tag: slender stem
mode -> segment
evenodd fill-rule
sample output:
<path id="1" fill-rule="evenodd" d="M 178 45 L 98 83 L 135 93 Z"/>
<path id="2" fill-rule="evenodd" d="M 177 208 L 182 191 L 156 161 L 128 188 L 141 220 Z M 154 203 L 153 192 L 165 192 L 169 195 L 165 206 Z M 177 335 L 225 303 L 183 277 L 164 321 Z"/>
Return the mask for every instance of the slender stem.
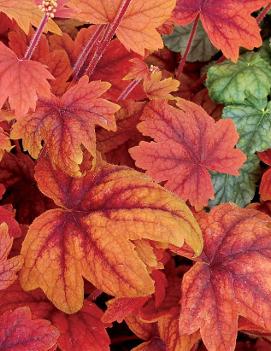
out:
<path id="1" fill-rule="evenodd" d="M 123 0 L 121 5 L 113 21 L 110 25 L 106 34 L 105 35 L 104 39 L 98 47 L 89 64 L 85 72 L 85 74 L 89 75 L 90 76 L 92 75 L 96 67 L 103 55 L 105 51 L 110 43 L 111 40 L 115 34 L 117 29 L 119 26 L 132 0 Z"/>
<path id="2" fill-rule="evenodd" d="M 73 68 L 73 81 L 78 80 L 80 73 L 81 70 L 91 51 L 97 43 L 104 30 L 106 26 L 107 25 L 99 25 L 96 29 L 92 36 L 90 38 L 86 45 L 79 56 Z"/>
<path id="3" fill-rule="evenodd" d="M 125 100 L 135 88 L 141 81 L 140 79 L 136 79 L 138 80 L 131 81 L 127 86 L 122 92 L 117 99 L 117 102 L 123 100 Z"/>
<path id="4" fill-rule="evenodd" d="M 271 9 L 271 1 L 259 14 L 256 18 L 257 23 L 260 24 L 264 18 Z"/>
<path id="5" fill-rule="evenodd" d="M 192 44 L 194 37 L 196 33 L 197 28 L 199 21 L 199 15 L 198 15 L 195 20 L 193 24 L 193 25 L 188 41 L 185 52 L 182 58 L 178 68 L 177 71 L 177 77 L 181 77 L 180 76 L 183 71 L 188 55 L 191 49 Z"/>
<path id="6" fill-rule="evenodd" d="M 28 47 L 24 57 L 25 60 L 30 60 L 40 40 L 44 29 L 49 19 L 50 18 L 46 15 L 44 15 L 32 39 L 31 40 L 29 47 Z"/>

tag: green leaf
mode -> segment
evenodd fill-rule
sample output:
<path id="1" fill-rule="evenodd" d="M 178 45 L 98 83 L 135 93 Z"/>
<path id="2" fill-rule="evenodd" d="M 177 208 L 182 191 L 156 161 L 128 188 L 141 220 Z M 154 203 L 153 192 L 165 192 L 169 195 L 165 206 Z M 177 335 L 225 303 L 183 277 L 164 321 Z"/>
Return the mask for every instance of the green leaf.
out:
<path id="1" fill-rule="evenodd" d="M 206 34 L 201 23 L 198 24 L 196 35 L 193 40 L 192 44 L 187 60 L 189 62 L 194 62 L 198 61 L 205 62 L 211 59 L 213 55 L 217 53 L 218 51 L 211 43 Z M 181 53 L 182 56 L 186 49 L 188 40 L 192 29 L 193 24 L 190 24 L 186 26 L 175 26 L 174 30 L 172 34 L 163 36 L 165 46 L 174 52 Z"/>
<path id="2" fill-rule="evenodd" d="M 271 66 L 263 59 L 259 53 L 247 53 L 240 57 L 239 61 L 235 64 L 229 61 L 223 62 L 225 63 L 215 65 L 209 68 L 206 82 L 211 98 L 217 102 L 228 104 L 236 104 L 243 103 L 248 95 L 250 95 L 257 99 L 263 99 L 267 97 L 270 91 L 271 85 Z"/>
<path id="3" fill-rule="evenodd" d="M 212 181 L 214 186 L 215 192 L 215 199 L 209 202 L 209 207 L 213 207 L 219 204 L 223 203 L 232 202 L 236 203 L 239 207 L 244 207 L 251 202 L 255 194 L 256 188 L 256 183 L 258 182 L 260 175 L 260 171 L 259 160 L 256 155 L 251 155 L 240 171 L 240 176 L 232 176 L 224 174 L 214 173 L 212 175 Z"/>
<path id="4" fill-rule="evenodd" d="M 263 151 L 271 147 L 271 102 L 267 103 L 267 99 L 261 100 L 257 100 L 253 98 L 249 98 L 248 100 L 245 100 L 244 104 L 236 105 L 230 105 L 224 108 L 223 113 L 223 118 L 231 118 L 234 122 L 237 128 L 239 135 L 238 147 L 242 149 L 247 154 L 252 154 L 259 151 Z"/>

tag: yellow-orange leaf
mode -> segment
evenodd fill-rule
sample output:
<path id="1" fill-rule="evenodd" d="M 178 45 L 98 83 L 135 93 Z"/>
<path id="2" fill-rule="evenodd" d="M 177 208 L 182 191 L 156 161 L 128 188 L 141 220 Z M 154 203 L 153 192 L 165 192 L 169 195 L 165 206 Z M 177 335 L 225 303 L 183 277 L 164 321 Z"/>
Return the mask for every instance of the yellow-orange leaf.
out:
<path id="1" fill-rule="evenodd" d="M 5 13 L 9 18 L 14 19 L 23 30 L 27 34 L 31 25 L 38 26 L 44 14 L 40 10 L 35 3 L 34 0 L 0 0 L 0 11 Z M 54 21 L 50 19 L 46 27 L 46 30 L 57 34 L 61 34 L 62 33 L 60 29 Z"/>
<path id="2" fill-rule="evenodd" d="M 6 150 L 8 153 L 11 149 L 12 148 L 9 137 L 8 136 L 4 131 L 3 128 L 0 127 L 0 161 L 1 161 Z"/>
<path id="3" fill-rule="evenodd" d="M 131 297 L 148 295 L 154 292 L 154 284 L 150 276 L 146 265 L 137 253 L 133 240 L 146 239 L 161 243 L 165 247 L 171 245 L 182 246 L 184 239 L 198 255 L 203 247 L 200 229 L 188 207 L 182 201 L 153 182 L 146 176 L 128 168 L 104 164 L 80 178 L 72 178 L 53 168 L 47 159 L 43 159 L 38 164 L 36 171 L 36 178 L 40 189 L 44 194 L 53 199 L 60 208 L 49 210 L 37 218 L 30 227 L 22 247 L 22 254 L 25 259 L 25 264 L 21 272 L 21 285 L 26 290 L 32 290 L 40 287 L 58 308 L 68 313 L 76 312 L 82 307 L 84 294 L 83 277 L 88 280 L 99 289 L 111 295 L 120 297 L 125 296 Z"/>
<path id="4" fill-rule="evenodd" d="M 68 174 L 75 176 L 81 176 L 80 166 L 83 160 L 83 155 L 82 144 L 95 159 L 96 155 L 96 143 L 95 126 L 98 125 L 108 130 L 115 130 L 116 128 L 114 113 L 119 110 L 119 106 L 99 97 L 110 88 L 110 83 L 98 81 L 89 82 L 88 76 L 83 76 L 77 84 L 70 89 L 61 97 L 52 96 L 47 100 L 44 99 L 38 102 L 37 108 L 34 113 L 29 114 L 14 125 L 11 135 L 12 138 L 17 139 L 22 138 L 24 149 L 29 151 L 30 155 L 34 158 L 38 158 L 43 146 L 42 143 L 44 141 L 52 163 Z"/>
<path id="5" fill-rule="evenodd" d="M 165 79 L 162 79 L 162 72 L 158 70 L 158 71 L 154 70 L 149 76 L 145 78 L 143 84 L 144 90 L 146 94 L 150 100 L 162 99 L 167 100 L 173 100 L 176 98 L 170 93 L 172 92 L 177 91 L 180 84 L 180 82 L 170 77 Z"/>
<path id="6" fill-rule="evenodd" d="M 157 28 L 170 18 L 172 12 L 176 4 L 176 0 L 132 0 L 127 11 L 118 28 L 116 33 L 118 38 L 127 49 L 135 51 L 143 56 L 145 49 L 153 51 L 163 47 L 163 43 L 160 35 L 157 30 Z M 111 23 L 116 15 L 119 8 L 123 0 L 79 0 L 71 0 L 68 6 L 81 10 L 77 17 L 81 20 L 96 24 Z"/>
<path id="7" fill-rule="evenodd" d="M 50 84 L 48 83 L 48 79 L 55 79 L 46 68 L 45 66 L 40 63 L 35 61 L 18 59 L 15 53 L 3 44 L 0 41 L 0 89 L 1 93 L 0 98 L 0 109 L 8 98 L 10 107 L 15 110 L 15 114 L 20 117 L 26 114 L 31 109 L 35 109 L 38 96 L 50 96 Z"/>

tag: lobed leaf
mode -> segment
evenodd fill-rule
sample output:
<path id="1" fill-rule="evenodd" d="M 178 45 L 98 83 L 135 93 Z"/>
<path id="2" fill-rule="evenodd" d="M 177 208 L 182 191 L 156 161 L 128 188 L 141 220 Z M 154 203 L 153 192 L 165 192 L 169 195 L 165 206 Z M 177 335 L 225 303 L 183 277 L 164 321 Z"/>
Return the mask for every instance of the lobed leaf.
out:
<path id="1" fill-rule="evenodd" d="M 255 210 L 241 209 L 231 203 L 215 207 L 209 214 L 205 213 L 199 216 L 199 222 L 203 232 L 205 244 L 201 258 L 184 276 L 182 286 L 182 292 L 180 322 L 180 329 L 182 334 L 191 334 L 199 330 L 204 343 L 209 351 L 233 351 L 235 347 L 238 327 L 238 317 L 243 316 L 261 328 L 270 330 L 271 326 L 270 317 L 271 310 L 269 302 L 271 294 L 270 278 L 271 268 L 271 239 L 271 226 L 270 217 Z"/>
<path id="2" fill-rule="evenodd" d="M 221 49 L 225 57 L 230 59 L 235 62 L 238 60 L 240 46 L 249 49 L 261 46 L 262 42 L 260 34 L 260 29 L 255 18 L 251 17 L 251 13 L 259 9 L 263 6 L 268 4 L 269 0 L 182 0 L 177 0 L 177 4 L 173 14 L 177 23 L 181 25 L 186 25 L 192 22 L 199 16 L 211 42 L 216 48 Z"/>
<path id="3" fill-rule="evenodd" d="M 163 47 L 163 42 L 157 28 L 170 18 L 172 11 L 176 5 L 176 0 L 150 0 L 146 1 L 142 0 L 132 0 L 125 15 L 122 20 L 116 32 L 117 37 L 126 48 L 144 56 L 145 50 L 154 51 Z M 77 16 L 78 19 L 96 24 L 111 23 L 116 15 L 119 8 L 123 0 L 115 0 L 114 4 L 109 0 L 80 0 L 70 0 L 70 6 L 75 9 L 79 9 L 80 12 Z"/>
<path id="4" fill-rule="evenodd" d="M 14 109 L 17 117 L 21 117 L 27 113 L 30 109 L 35 110 L 38 97 L 48 97 L 50 94 L 50 83 L 47 81 L 54 78 L 49 72 L 44 65 L 35 61 L 18 59 L 14 52 L 7 47 L 0 41 L 0 89 L 1 93 L 0 98 L 0 107 L 1 109 L 8 98 L 11 109 Z"/>
<path id="5" fill-rule="evenodd" d="M 238 104 L 243 103 L 248 96 L 252 96 L 256 99 L 262 99 L 266 98 L 270 91 L 271 85 L 271 66 L 261 57 L 259 53 L 247 53 L 242 55 L 236 64 L 229 62 L 225 62 L 218 65 L 215 65 L 209 68 L 206 82 L 211 98 L 218 102 L 226 104 Z"/>
<path id="6" fill-rule="evenodd" d="M 56 344 L 59 334 L 56 328 L 51 325 L 49 321 L 38 319 L 32 320 L 30 309 L 26 307 L 22 307 L 12 311 L 5 312 L 0 318 L 0 347 L 1 351 L 48 351 Z"/>
<path id="7" fill-rule="evenodd" d="M 79 179 L 69 177 L 59 170 L 53 168 L 47 160 L 43 160 L 37 165 L 36 176 L 40 190 L 47 196 L 51 197 L 60 208 L 50 210 L 37 217 L 30 227 L 22 247 L 22 254 L 26 260 L 20 276 L 22 286 L 26 291 L 40 287 L 57 307 L 67 313 L 72 313 L 81 309 L 83 301 L 83 277 L 89 281 L 99 289 L 111 295 L 119 297 L 133 297 L 150 295 L 155 289 L 146 265 L 135 250 L 135 240 L 144 239 L 160 242 L 166 247 L 170 245 L 182 246 L 184 239 L 199 255 L 202 245 L 200 230 L 190 211 L 182 201 L 152 182 L 145 176 L 127 168 L 103 164 Z"/>
<path id="8" fill-rule="evenodd" d="M 208 170 L 235 175 L 239 174 L 238 170 L 245 160 L 245 155 L 239 150 L 233 148 L 239 137 L 231 120 L 221 120 L 216 123 L 202 108 L 191 102 L 182 99 L 177 104 L 179 110 L 169 105 L 164 101 L 151 102 L 146 107 L 142 117 L 143 121 L 138 125 L 138 129 L 145 135 L 153 137 L 155 142 L 142 142 L 136 147 L 130 149 L 131 156 L 136 160 L 136 165 L 144 170 L 158 182 L 166 181 L 165 186 L 177 194 L 184 200 L 189 200 L 192 206 L 201 207 L 207 204 L 208 200 L 214 197 L 213 188 Z"/>
<path id="9" fill-rule="evenodd" d="M 45 142 L 46 149 L 53 164 L 68 174 L 75 176 L 81 176 L 80 165 L 83 160 L 83 152 L 82 147 L 83 145 L 93 158 L 95 165 L 96 153 L 96 143 L 95 126 L 98 125 L 108 130 L 115 130 L 116 128 L 114 113 L 119 110 L 119 106 L 99 97 L 103 94 L 110 88 L 110 84 L 106 82 L 96 81 L 89 82 L 88 76 L 83 76 L 78 83 L 71 88 L 61 97 L 52 96 L 49 100 L 40 100 L 35 111 L 19 121 L 14 125 L 11 134 L 12 139 L 23 139 L 23 143 L 24 149 L 29 151 L 30 155 L 34 158 L 38 158 L 43 147 L 42 142 Z"/>

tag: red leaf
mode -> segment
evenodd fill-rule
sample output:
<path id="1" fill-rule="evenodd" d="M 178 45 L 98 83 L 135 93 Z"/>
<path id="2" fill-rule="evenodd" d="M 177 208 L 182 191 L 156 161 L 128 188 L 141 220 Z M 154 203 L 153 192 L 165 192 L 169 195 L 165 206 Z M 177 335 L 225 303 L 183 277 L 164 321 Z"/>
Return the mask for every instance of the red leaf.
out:
<path id="1" fill-rule="evenodd" d="M 31 313 L 29 308 L 25 307 L 26 308 L 18 308 L 12 312 L 8 311 L 3 314 L 0 318 L 0 347 L 1 351 L 46 351 L 53 347 L 56 344 L 59 333 L 56 328 L 51 325 L 49 321 L 39 319 L 31 320 Z"/>
<path id="2" fill-rule="evenodd" d="M 179 109 L 172 107 L 164 101 L 152 102 L 147 105 L 142 116 L 142 121 L 137 128 L 145 135 L 151 136 L 155 142 L 142 142 L 136 147 L 129 150 L 137 166 L 146 170 L 149 175 L 159 182 L 166 181 L 166 187 L 177 194 L 184 200 L 189 200 L 192 205 L 199 208 L 207 204 L 209 199 L 214 198 L 214 190 L 208 170 L 235 175 L 239 174 L 238 170 L 244 162 L 247 157 L 239 150 L 233 148 L 237 142 L 238 136 L 234 123 L 230 120 L 221 120 L 216 122 L 199 106 L 191 102 L 182 99 L 178 104 Z"/>
<path id="3" fill-rule="evenodd" d="M 102 311 L 94 304 L 86 301 L 81 311 L 72 315 L 66 315 L 61 312 L 55 312 L 52 317 L 52 323 L 57 327 L 60 332 L 60 336 L 58 342 L 58 347 L 63 351 L 73 351 L 77 350 L 88 351 L 109 351 L 110 340 L 106 332 L 105 324 L 101 322 Z"/>
<path id="4" fill-rule="evenodd" d="M 38 97 L 48 97 L 50 94 L 50 85 L 47 80 L 54 78 L 45 67 L 45 66 L 40 63 L 35 61 L 18 59 L 14 52 L 8 48 L 2 43 L 0 41 L 0 89 L 1 93 L 0 98 L 0 109 L 8 98 L 10 107 L 15 110 L 16 116 L 21 117 L 27 113 L 31 109 L 35 110 Z"/>
<path id="5" fill-rule="evenodd" d="M 261 45 L 262 41 L 260 34 L 260 29 L 255 18 L 251 17 L 251 13 L 259 9 L 263 6 L 268 4 L 270 0 L 183 0 L 177 0 L 177 4 L 174 12 L 174 16 L 178 24 L 185 25 L 192 22 L 199 16 L 211 42 L 218 48 L 221 49 L 225 57 L 229 58 L 235 62 L 238 60 L 240 47 L 244 47 L 248 49 L 252 49 Z"/>
<path id="6" fill-rule="evenodd" d="M 261 196 L 261 200 L 263 201 L 267 201 L 271 200 L 271 168 L 270 168 L 263 174 L 260 185 L 259 192 Z M 259 152 L 258 155 L 261 161 L 265 163 L 270 166 L 271 166 L 271 149 L 269 149 L 263 152 Z"/>
<path id="7" fill-rule="evenodd" d="M 241 209 L 234 205 L 226 204 L 215 208 L 208 214 L 202 214 L 199 222 L 204 233 L 205 245 L 200 261 L 193 266 L 184 276 L 182 286 L 182 298 L 181 302 L 182 310 L 180 316 L 180 329 L 182 334 L 191 334 L 200 329 L 200 333 L 208 351 L 234 351 L 238 327 L 238 316 L 243 316 L 262 328 L 271 330 L 271 308 L 270 304 L 271 292 L 270 278 L 271 270 L 271 218 L 258 211 L 247 209 Z"/>

